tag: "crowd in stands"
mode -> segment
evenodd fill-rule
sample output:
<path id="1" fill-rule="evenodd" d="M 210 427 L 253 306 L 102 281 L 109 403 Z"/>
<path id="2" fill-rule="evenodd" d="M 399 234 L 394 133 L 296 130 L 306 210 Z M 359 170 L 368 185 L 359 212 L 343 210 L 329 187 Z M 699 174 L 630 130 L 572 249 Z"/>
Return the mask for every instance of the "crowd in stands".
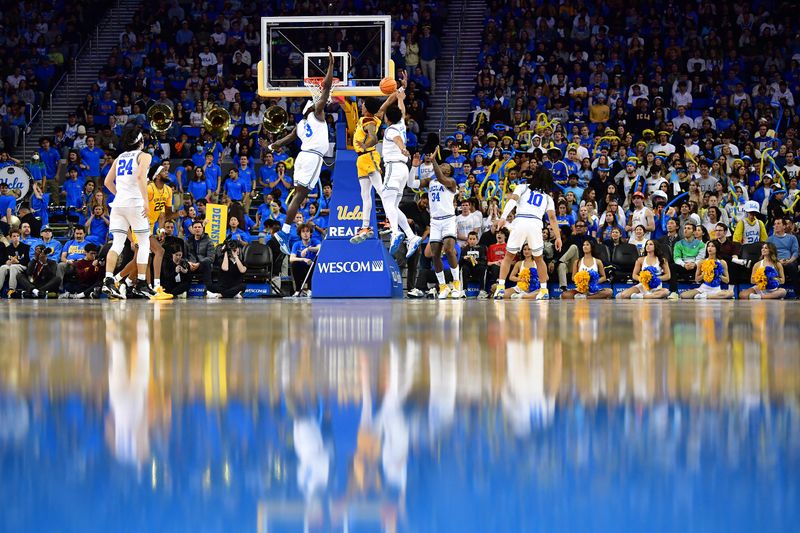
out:
<path id="1" fill-rule="evenodd" d="M 800 118 L 794 96 L 800 89 L 800 34 L 789 5 L 775 2 L 742 2 L 735 4 L 645 2 L 620 14 L 604 3 L 567 2 L 556 5 L 523 1 L 511 4 L 488 2 L 471 113 L 445 140 L 444 159 L 453 167 L 459 186 L 458 248 L 465 275 L 488 294 L 498 273 L 507 235 L 494 227 L 512 187 L 540 164 L 552 170 L 557 185 L 553 193 L 564 246 L 556 251 L 551 232 L 545 228 L 545 257 L 553 283 L 567 290 L 585 255 L 600 260 L 607 280 L 637 279 L 636 264 L 653 240 L 670 268 L 669 293 L 675 295 L 678 281 L 696 281 L 711 240 L 716 257 L 725 261 L 729 283 L 748 283 L 763 254 L 759 243 L 771 242 L 786 285 L 800 285 L 797 265 L 798 133 Z M 145 136 L 155 162 L 178 162 L 166 170 L 176 192 L 174 237 L 186 237 L 208 201 L 222 199 L 231 204 L 236 240 L 264 240 L 281 223 L 291 185 L 292 149 L 270 153 L 262 148 L 271 137 L 261 127 L 262 112 L 271 102 L 255 96 L 255 69 L 261 43 L 255 15 L 316 14 L 299 5 L 292 11 L 271 3 L 144 3 L 133 24 L 122 35 L 86 100 L 52 138 L 42 139 L 39 160 L 30 165 L 35 176 L 47 178 L 28 206 L 33 237 L 46 222 L 48 195 L 66 203 L 67 212 L 88 229 L 90 239 L 101 239 L 109 195 L 94 183 L 112 161 L 123 126 L 146 123 L 146 110 L 156 102 L 175 108 L 176 121 L 169 132 Z M 412 136 L 422 128 L 440 46 L 436 34 L 440 14 L 435 6 L 410 7 L 379 2 L 349 4 L 337 14 L 368 8 L 393 15 L 393 60 L 411 72 L 408 124 Z M 330 186 L 314 192 L 298 219 L 311 224 L 306 250 L 326 234 Z M 202 114 L 217 104 L 228 109 L 234 122 L 231 133 L 222 143 L 202 129 Z M 429 246 L 408 262 L 408 286 L 416 296 L 425 292 L 431 279 Z M 400 205 L 420 235 L 429 221 L 425 195 Z M 302 101 L 280 100 L 294 118 Z M 299 271 L 310 262 L 302 254 L 290 261 Z M 59 177 L 59 159 L 65 159 L 66 179 Z"/>
<path id="2" fill-rule="evenodd" d="M 672 268 L 672 293 L 678 280 L 695 280 L 696 263 L 703 259 L 709 241 L 716 241 L 718 254 L 730 267 L 731 282 L 750 282 L 750 265 L 762 258 L 758 243 L 773 242 L 788 283 L 797 287 L 800 281 L 797 271 L 798 129 L 800 121 L 794 96 L 800 89 L 800 34 L 790 4 L 775 2 L 742 2 L 718 5 L 710 2 L 645 2 L 616 13 L 607 3 L 568 2 L 555 5 L 524 1 L 513 3 L 494 1 L 487 9 L 470 114 L 447 139 L 447 162 L 452 165 L 469 207 L 459 220 L 459 243 L 464 246 L 469 231 L 476 231 L 490 271 L 498 263 L 490 248 L 502 240 L 491 230 L 502 203 L 514 183 L 540 163 L 552 170 L 558 186 L 554 192 L 559 226 L 566 240 L 561 253 L 552 249 L 552 234 L 544 255 L 559 287 L 566 288 L 581 252 L 581 242 L 590 239 L 611 278 L 620 266 L 614 258 L 643 254 L 648 239 L 655 239 Z M 624 261 L 630 275 L 631 260 Z"/>
<path id="3" fill-rule="evenodd" d="M 189 242 L 177 264 L 188 260 L 193 276 L 211 284 L 211 261 L 227 259 L 226 253 L 192 253 L 193 224 L 204 220 L 206 203 L 220 200 L 230 206 L 228 238 L 246 246 L 250 241 L 266 243 L 270 233 L 284 221 L 292 179 L 295 146 L 272 153 L 262 148 L 274 138 L 262 126 L 263 111 L 273 103 L 283 106 L 290 112 L 290 128 L 306 99 L 269 100 L 256 96 L 257 64 L 261 53 L 260 16 L 321 15 L 320 9 L 339 14 L 385 13 L 393 15 L 392 56 L 399 68 L 409 69 L 409 130 L 412 137 L 424 126 L 427 103 L 441 46 L 439 41 L 441 5 L 429 2 L 401 5 L 385 1 L 319 5 L 264 2 L 177 2 L 144 1 L 108 58 L 86 98 L 50 136 L 41 138 L 39 150 L 28 163 L 15 159 L 7 149 L 0 156 L 0 166 L 25 164 L 37 183 L 27 202 L 21 202 L 17 214 L 22 221 L 18 238 L 32 261 L 41 240 L 53 263 L 63 289 L 65 274 L 75 275 L 58 249 L 82 232 L 86 242 L 98 246 L 97 264 L 102 262 L 108 235 L 109 204 L 113 198 L 101 183 L 119 150 L 123 128 L 135 125 L 145 127 L 145 149 L 153 155 L 153 165 L 164 165 L 167 181 L 176 194 L 173 207 L 177 217 L 166 235 Z M 296 282 L 301 284 L 326 231 L 331 190 L 330 178 L 325 178 L 294 220 L 308 225 L 293 228 L 293 244 L 306 243 L 287 259 Z M 173 126 L 163 134 L 151 131 L 146 112 L 156 103 L 164 103 L 174 110 Z M 203 128 L 204 114 L 216 106 L 228 110 L 232 125 L 223 139 Z M 68 229 L 51 244 L 47 236 L 51 219 L 68 222 Z M 0 223 L 9 243 L 13 241 L 7 216 Z M 10 282 L 24 264 L 4 269 Z M 176 261 L 166 252 L 163 267 L 172 268 Z M 334 113 L 339 109 L 336 103 L 328 110 Z M 347 41 L 336 44 L 346 51 Z"/>
<path id="4" fill-rule="evenodd" d="M 77 54 L 82 44 L 91 34 L 85 28 L 92 28 L 99 22 L 106 11 L 108 3 L 96 0 L 52 1 L 28 0 L 24 2 L 9 3 L 0 10 L 0 78 L 2 85 L 0 104 L 0 148 L 12 152 L 17 147 L 33 116 L 44 104 L 47 97 Z"/>

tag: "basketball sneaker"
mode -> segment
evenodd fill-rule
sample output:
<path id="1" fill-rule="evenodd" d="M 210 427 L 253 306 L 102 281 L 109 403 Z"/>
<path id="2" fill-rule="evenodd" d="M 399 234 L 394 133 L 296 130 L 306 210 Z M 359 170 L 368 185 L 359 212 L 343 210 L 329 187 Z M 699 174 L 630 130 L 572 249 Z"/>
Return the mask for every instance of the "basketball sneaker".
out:
<path id="1" fill-rule="evenodd" d="M 350 244 L 359 244 L 368 239 L 374 237 L 374 230 L 370 227 L 365 228 L 361 228 L 350 240 Z"/>
<path id="2" fill-rule="evenodd" d="M 407 243 L 407 248 L 406 259 L 410 259 L 412 255 L 416 252 L 422 242 L 422 237 L 415 235 Z"/>
<path id="3" fill-rule="evenodd" d="M 163 287 L 159 285 L 154 289 L 154 296 L 150 299 L 157 300 L 171 300 L 175 297 L 173 295 L 166 292 Z"/>
<path id="4" fill-rule="evenodd" d="M 141 298 L 154 299 L 156 294 L 150 287 L 145 280 L 138 279 L 136 283 L 131 290 L 132 294 L 136 296 Z"/>
<path id="5" fill-rule="evenodd" d="M 395 255 L 397 252 L 405 237 L 403 233 L 399 233 L 393 236 L 392 235 L 391 244 L 389 250 L 390 255 Z"/>
<path id="6" fill-rule="evenodd" d="M 761 300 L 762 298 L 761 294 L 753 293 L 751 294 L 750 294 L 748 299 L 751 300 Z"/>
<path id="7" fill-rule="evenodd" d="M 498 287 L 495 291 L 493 297 L 493 299 L 498 300 L 503 300 L 504 298 L 505 292 L 504 288 L 502 288 Z"/>
<path id="8" fill-rule="evenodd" d="M 540 288 L 540 289 L 535 298 L 535 300 L 549 300 L 549 292 L 547 288 Z"/>
<path id="9" fill-rule="evenodd" d="M 512 294 L 511 297 L 512 300 L 521 299 L 523 298 L 523 294 L 521 293 L 516 292 Z"/>
<path id="10" fill-rule="evenodd" d="M 285 255 L 289 256 L 291 252 L 289 247 L 290 239 L 289 234 L 281 230 L 281 231 L 276 232 L 273 236 L 278 243 L 281 251 Z"/>
<path id="11" fill-rule="evenodd" d="M 109 298 L 118 299 L 125 299 L 125 296 L 120 293 L 114 280 L 110 277 L 106 277 L 103 281 L 101 288 L 101 293 L 106 294 Z"/>
<path id="12" fill-rule="evenodd" d="M 439 287 L 438 298 L 439 300 L 443 300 L 448 299 L 450 295 L 453 290 L 449 285 L 445 284 L 446 285 L 440 285 Z"/>
<path id="13" fill-rule="evenodd" d="M 413 299 L 417 299 L 424 298 L 426 294 L 419 289 L 415 287 L 409 291 L 408 290 L 407 296 L 408 298 Z"/>

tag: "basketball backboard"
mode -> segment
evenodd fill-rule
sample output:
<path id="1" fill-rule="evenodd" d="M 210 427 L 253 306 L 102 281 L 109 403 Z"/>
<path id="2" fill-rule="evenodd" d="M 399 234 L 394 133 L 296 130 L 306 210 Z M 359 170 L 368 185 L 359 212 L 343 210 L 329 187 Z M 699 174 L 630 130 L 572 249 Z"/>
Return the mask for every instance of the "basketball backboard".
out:
<path id="1" fill-rule="evenodd" d="M 327 49 L 330 45 L 334 53 L 334 77 L 341 80 L 341 85 L 332 87 L 332 96 L 381 96 L 379 86 L 381 78 L 394 76 L 394 66 L 391 60 L 391 16 L 340 16 L 333 17 L 261 17 L 262 56 L 258 70 L 258 94 L 265 97 L 305 97 L 311 94 L 305 85 L 304 78 L 325 76 L 327 68 Z"/>

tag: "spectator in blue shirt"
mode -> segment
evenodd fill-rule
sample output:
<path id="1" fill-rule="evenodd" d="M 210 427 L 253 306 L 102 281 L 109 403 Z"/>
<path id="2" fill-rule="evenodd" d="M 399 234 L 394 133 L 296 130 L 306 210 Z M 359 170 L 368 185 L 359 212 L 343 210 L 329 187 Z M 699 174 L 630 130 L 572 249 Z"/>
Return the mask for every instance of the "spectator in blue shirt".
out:
<path id="1" fill-rule="evenodd" d="M 246 211 L 249 210 L 250 200 L 250 194 L 256 181 L 256 175 L 254 170 L 249 165 L 249 159 L 245 154 L 239 157 L 238 173 L 239 171 L 239 179 L 245 187 L 245 197 L 244 206 Z"/>
<path id="2" fill-rule="evenodd" d="M 42 182 L 35 181 L 33 185 L 33 193 L 30 199 L 30 208 L 35 217 L 40 220 L 42 225 L 49 225 L 49 213 L 48 208 L 50 201 L 50 193 L 44 192 Z"/>
<path id="3" fill-rule="evenodd" d="M 85 225 L 88 240 L 93 242 L 99 246 L 102 246 L 107 240 L 109 228 L 109 218 L 104 212 L 103 206 L 97 204 L 94 208 L 92 215 L 87 221 Z"/>
<path id="4" fill-rule="evenodd" d="M 286 206 L 286 199 L 290 190 L 293 188 L 293 178 L 286 173 L 286 167 L 284 163 L 280 162 L 276 164 L 276 173 L 275 180 L 269 183 L 270 191 L 271 192 L 277 189 L 281 193 L 277 195 L 273 192 L 273 196 L 278 196 L 280 201 L 282 205 Z"/>
<path id="5" fill-rule="evenodd" d="M 40 140 L 40 144 L 39 155 L 45 167 L 47 179 L 53 179 L 55 178 L 60 157 L 59 151 L 52 147 L 48 138 L 42 137 Z"/>
<path id="6" fill-rule="evenodd" d="M 441 44 L 437 36 L 432 34 L 430 26 L 428 25 L 422 27 L 422 35 L 419 40 L 420 62 L 422 74 L 431 81 L 431 92 L 435 91 L 436 69 L 436 61 L 439 57 L 441 53 Z"/>
<path id="7" fill-rule="evenodd" d="M 311 274 L 309 274 L 320 247 L 319 242 L 312 238 L 313 233 L 311 225 L 305 224 L 301 224 L 298 228 L 299 238 L 292 247 L 289 260 L 297 293 L 304 290 L 303 281 L 308 277 L 310 281 Z"/>
<path id="8" fill-rule="evenodd" d="M 60 261 L 62 249 L 62 244 L 57 240 L 53 238 L 52 229 L 48 226 L 43 226 L 40 231 L 41 235 L 41 239 L 36 239 L 36 242 L 31 246 L 30 257 L 32 259 L 34 255 L 35 244 L 42 244 L 51 249 L 52 249 L 52 253 L 47 257 L 56 262 Z"/>
<path id="9" fill-rule="evenodd" d="M 212 196 L 222 191 L 221 190 L 221 185 L 220 181 L 221 177 L 221 168 L 214 160 L 213 154 L 209 153 L 204 156 L 204 162 L 200 165 L 207 184 Z"/>
<path id="10" fill-rule="evenodd" d="M 193 180 L 189 182 L 187 191 L 194 200 L 202 198 L 209 200 L 212 192 L 206 179 L 203 173 L 203 169 L 196 166 Z M 213 192 L 217 192 L 215 188 Z"/>
<path id="11" fill-rule="evenodd" d="M 116 109 L 116 102 L 112 98 L 111 91 L 105 90 L 102 97 L 97 103 L 97 115 L 108 116 L 113 115 Z"/>
<path id="12" fill-rule="evenodd" d="M 800 295 L 800 275 L 798 272 L 798 256 L 800 253 L 797 236 L 786 233 L 786 229 L 791 220 L 787 218 L 776 218 L 774 222 L 773 233 L 767 240 L 767 242 L 774 244 L 777 250 L 777 256 L 779 261 L 783 266 L 785 276 L 787 283 L 792 283 L 795 287 L 796 293 Z"/>
<path id="13" fill-rule="evenodd" d="M 229 205 L 233 202 L 242 202 L 245 192 L 245 186 L 239 179 L 237 168 L 232 168 L 229 172 L 228 178 L 225 182 L 224 187 L 225 194 L 227 198 L 227 204 Z"/>
<path id="14" fill-rule="evenodd" d="M 94 135 L 87 135 L 87 146 L 80 150 L 81 161 L 88 166 L 87 177 L 96 178 L 100 176 L 100 164 L 105 154 L 99 147 L 95 146 L 95 139 Z"/>
<path id="15" fill-rule="evenodd" d="M 263 194 L 268 194 L 272 188 L 269 184 L 276 180 L 277 173 L 273 155 L 272 153 L 265 153 L 263 164 L 259 170 L 259 186 L 262 187 Z"/>
<path id="16" fill-rule="evenodd" d="M 250 235 L 239 227 L 239 219 L 235 216 L 230 216 L 228 223 L 228 233 L 226 239 L 227 240 L 231 239 L 236 240 L 243 244 L 246 244 L 250 242 Z"/>

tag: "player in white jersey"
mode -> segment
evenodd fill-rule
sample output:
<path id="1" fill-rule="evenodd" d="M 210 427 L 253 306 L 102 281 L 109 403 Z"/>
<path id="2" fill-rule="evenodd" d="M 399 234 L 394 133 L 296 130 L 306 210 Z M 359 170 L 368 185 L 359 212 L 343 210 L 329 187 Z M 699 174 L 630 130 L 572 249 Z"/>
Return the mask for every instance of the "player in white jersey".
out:
<path id="1" fill-rule="evenodd" d="M 293 142 L 297 138 L 301 139 L 301 150 L 295 160 L 294 169 L 294 196 L 287 210 L 285 222 L 279 232 L 275 233 L 275 238 L 284 254 L 289 255 L 290 251 L 289 247 L 291 226 L 300 207 L 310 191 L 315 188 L 319 180 L 324 155 L 329 147 L 329 138 L 328 127 L 325 117 L 324 110 L 329 100 L 333 76 L 333 54 L 329 46 L 329 65 L 322 84 L 322 92 L 318 99 L 307 102 L 303 110 L 303 116 L 291 133 L 268 146 L 270 151 Z"/>
<path id="2" fill-rule="evenodd" d="M 146 282 L 146 270 L 148 265 L 150 250 L 150 226 L 148 216 L 148 197 L 146 189 L 149 169 L 152 158 L 150 154 L 142 151 L 144 144 L 143 135 L 138 127 L 128 129 L 123 135 L 122 146 L 127 150 L 116 158 L 105 178 L 104 185 L 115 197 L 110 206 L 109 228 L 113 241 L 106 260 L 106 272 L 101 291 L 113 298 L 120 299 L 124 298 L 116 286 L 113 273 L 119 254 L 123 251 L 129 228 L 133 232 L 138 243 L 137 262 L 137 281 L 132 290 L 137 296 L 150 298 L 155 295 Z"/>
<path id="3" fill-rule="evenodd" d="M 513 226 L 509 236 L 505 255 L 501 267 L 494 298 L 503 299 L 506 279 L 514 261 L 514 258 L 526 242 L 531 249 L 536 263 L 541 288 L 535 299 L 549 299 L 547 287 L 548 274 L 546 265 L 542 257 L 544 245 L 543 240 L 543 219 L 546 214 L 550 222 L 551 232 L 555 237 L 555 248 L 560 252 L 562 244 L 553 199 L 548 193 L 552 186 L 553 180 L 551 171 L 543 167 L 537 167 L 528 178 L 528 183 L 517 186 L 506 205 L 501 216 L 495 223 L 497 230 L 504 225 L 512 210 L 516 207 L 516 213 Z"/>
<path id="4" fill-rule="evenodd" d="M 394 255 L 402 242 L 404 237 L 408 239 L 408 256 L 412 255 L 420 245 L 422 239 L 414 234 L 406 217 L 399 212 L 399 204 L 409 176 L 407 164 L 409 153 L 405 145 L 407 137 L 405 122 L 405 108 L 404 104 L 405 92 L 401 89 L 397 94 L 398 105 L 389 107 L 385 113 L 387 127 L 384 133 L 382 155 L 385 166 L 384 184 L 381 196 L 383 204 L 392 232 L 390 254 Z"/>
<path id="5" fill-rule="evenodd" d="M 461 286 L 459 263 L 455 248 L 457 232 L 454 199 L 457 192 L 457 183 L 452 176 L 453 172 L 452 167 L 448 164 L 439 165 L 435 156 L 431 156 L 434 174 L 433 178 L 423 178 L 419 181 L 418 185 L 428 190 L 431 220 L 430 227 L 430 245 L 432 260 L 439 287 L 439 299 L 456 298 L 464 298 L 465 294 Z M 453 278 L 453 288 L 449 287 L 446 283 L 442 258 L 442 253 L 446 254 Z M 419 154 L 415 154 L 410 175 L 418 175 L 420 163 Z M 417 181 L 410 183 L 411 188 L 417 185 Z"/>

